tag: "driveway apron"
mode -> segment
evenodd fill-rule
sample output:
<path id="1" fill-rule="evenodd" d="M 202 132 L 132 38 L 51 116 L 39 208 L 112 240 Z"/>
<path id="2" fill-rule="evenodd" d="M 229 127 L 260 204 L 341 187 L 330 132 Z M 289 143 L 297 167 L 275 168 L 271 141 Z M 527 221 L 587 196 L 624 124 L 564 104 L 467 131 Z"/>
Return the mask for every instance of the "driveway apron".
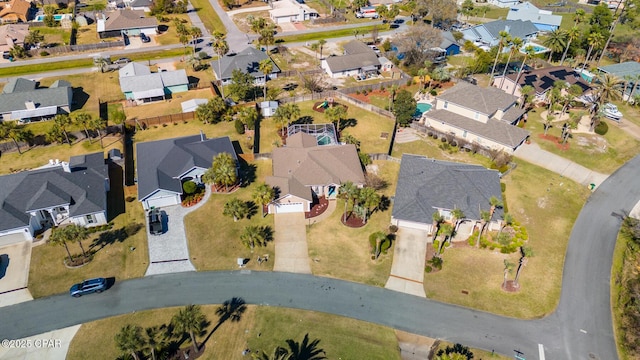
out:
<path id="1" fill-rule="evenodd" d="M 17 235 L 23 240 L 0 247 L 0 306 L 6 306 L 33 299 L 28 289 L 27 289 L 32 246 L 31 242 L 25 241 L 21 233 Z"/>
<path id="2" fill-rule="evenodd" d="M 423 230 L 401 228 L 397 233 L 393 262 L 390 276 L 385 286 L 385 288 L 421 297 L 426 297 L 423 284 L 427 239 L 427 232 Z"/>
<path id="3" fill-rule="evenodd" d="M 285 214 L 275 214 L 275 254 L 274 271 L 291 272 L 296 273 L 311 274 L 311 269 L 309 261 L 304 213 L 289 213 Z"/>

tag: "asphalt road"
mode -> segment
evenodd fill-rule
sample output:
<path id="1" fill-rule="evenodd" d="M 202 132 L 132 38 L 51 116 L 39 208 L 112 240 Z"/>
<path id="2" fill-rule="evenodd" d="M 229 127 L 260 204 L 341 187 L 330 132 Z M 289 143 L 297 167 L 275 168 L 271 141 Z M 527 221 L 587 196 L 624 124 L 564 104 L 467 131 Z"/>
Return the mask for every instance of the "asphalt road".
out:
<path id="1" fill-rule="evenodd" d="M 575 223 L 566 258 L 560 304 L 556 312 L 540 320 L 517 320 L 421 298 L 380 288 L 333 279 L 286 273 L 238 271 L 228 272 L 196 272 L 154 276 L 120 282 L 104 293 L 74 299 L 65 294 L 0 308 L 0 338 L 20 338 L 116 315 L 155 308 L 191 304 L 216 304 L 235 297 L 242 297 L 248 304 L 287 307 L 325 312 L 381 324 L 405 331 L 511 355 L 518 349 L 528 359 L 538 359 L 539 349 L 543 347 L 545 359 L 595 359 L 608 360 L 617 358 L 612 326 L 609 290 L 612 255 L 621 217 L 612 214 L 630 210 L 640 198 L 637 178 L 640 173 L 640 156 L 636 156 L 601 184 L 585 205 Z"/>

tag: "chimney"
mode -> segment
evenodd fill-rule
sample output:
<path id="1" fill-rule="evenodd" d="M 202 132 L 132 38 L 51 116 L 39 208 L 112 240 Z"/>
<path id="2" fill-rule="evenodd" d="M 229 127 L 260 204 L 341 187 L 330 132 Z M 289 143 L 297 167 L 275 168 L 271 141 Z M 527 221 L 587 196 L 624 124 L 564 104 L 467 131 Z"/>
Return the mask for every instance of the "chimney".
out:
<path id="1" fill-rule="evenodd" d="M 70 167 L 68 162 L 63 162 L 65 161 L 61 162 L 62 167 L 65 172 L 70 173 L 71 171 Z"/>
<path id="2" fill-rule="evenodd" d="M 32 100 L 29 100 L 25 101 L 25 106 L 27 110 L 35 110 L 36 108 L 35 104 Z"/>

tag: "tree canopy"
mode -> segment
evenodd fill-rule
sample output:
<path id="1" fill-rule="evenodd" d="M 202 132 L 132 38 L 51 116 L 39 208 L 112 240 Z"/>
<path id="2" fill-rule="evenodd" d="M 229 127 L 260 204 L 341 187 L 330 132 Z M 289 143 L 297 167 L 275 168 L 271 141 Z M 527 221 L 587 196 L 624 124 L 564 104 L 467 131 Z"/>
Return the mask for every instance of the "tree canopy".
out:
<path id="1" fill-rule="evenodd" d="M 405 127 L 409 126 L 411 122 L 416 109 L 417 104 L 411 93 L 406 90 L 400 90 L 397 95 L 395 101 L 394 100 L 393 112 L 399 125 Z"/>

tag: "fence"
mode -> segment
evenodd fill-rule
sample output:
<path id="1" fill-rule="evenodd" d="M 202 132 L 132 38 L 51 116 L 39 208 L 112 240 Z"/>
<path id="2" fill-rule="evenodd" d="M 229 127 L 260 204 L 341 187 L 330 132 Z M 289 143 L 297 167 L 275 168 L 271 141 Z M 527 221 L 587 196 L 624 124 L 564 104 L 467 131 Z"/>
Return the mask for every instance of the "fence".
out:
<path id="1" fill-rule="evenodd" d="M 383 153 L 371 153 L 373 154 L 368 154 L 372 161 L 373 160 L 379 160 L 390 161 L 398 163 L 402 163 L 400 158 L 393 157 L 387 154 Z"/>
<path id="2" fill-rule="evenodd" d="M 91 44 L 75 45 L 68 45 L 58 46 L 47 48 L 35 49 L 29 50 L 29 54 L 33 56 L 39 55 L 40 53 L 45 51 L 50 54 L 57 54 L 78 51 L 96 50 L 117 47 L 124 47 L 124 41 L 120 40 L 121 41 L 105 42 Z"/>
<path id="3" fill-rule="evenodd" d="M 136 129 L 140 129 L 144 130 L 151 126 L 157 126 L 161 125 L 166 126 L 166 124 L 190 121 L 191 120 L 195 119 L 195 112 L 188 112 L 186 113 L 182 113 L 174 114 L 152 117 L 141 119 L 130 119 L 125 121 L 126 125 L 135 127 Z"/>
<path id="4" fill-rule="evenodd" d="M 443 143 L 448 143 L 453 146 L 456 146 L 463 149 L 477 153 L 490 159 L 494 159 L 495 155 L 493 149 L 481 145 L 476 142 L 472 142 L 455 136 L 451 133 L 442 132 L 431 127 L 428 127 L 415 122 L 414 122 L 409 126 L 412 128 L 435 139 L 441 139 Z"/>
<path id="5" fill-rule="evenodd" d="M 403 73 L 399 79 L 384 81 L 379 83 L 363 85 L 348 87 L 350 88 L 345 88 L 338 90 L 342 93 L 347 94 L 365 91 L 378 90 L 396 85 L 399 86 L 407 83 L 411 78 Z"/>

